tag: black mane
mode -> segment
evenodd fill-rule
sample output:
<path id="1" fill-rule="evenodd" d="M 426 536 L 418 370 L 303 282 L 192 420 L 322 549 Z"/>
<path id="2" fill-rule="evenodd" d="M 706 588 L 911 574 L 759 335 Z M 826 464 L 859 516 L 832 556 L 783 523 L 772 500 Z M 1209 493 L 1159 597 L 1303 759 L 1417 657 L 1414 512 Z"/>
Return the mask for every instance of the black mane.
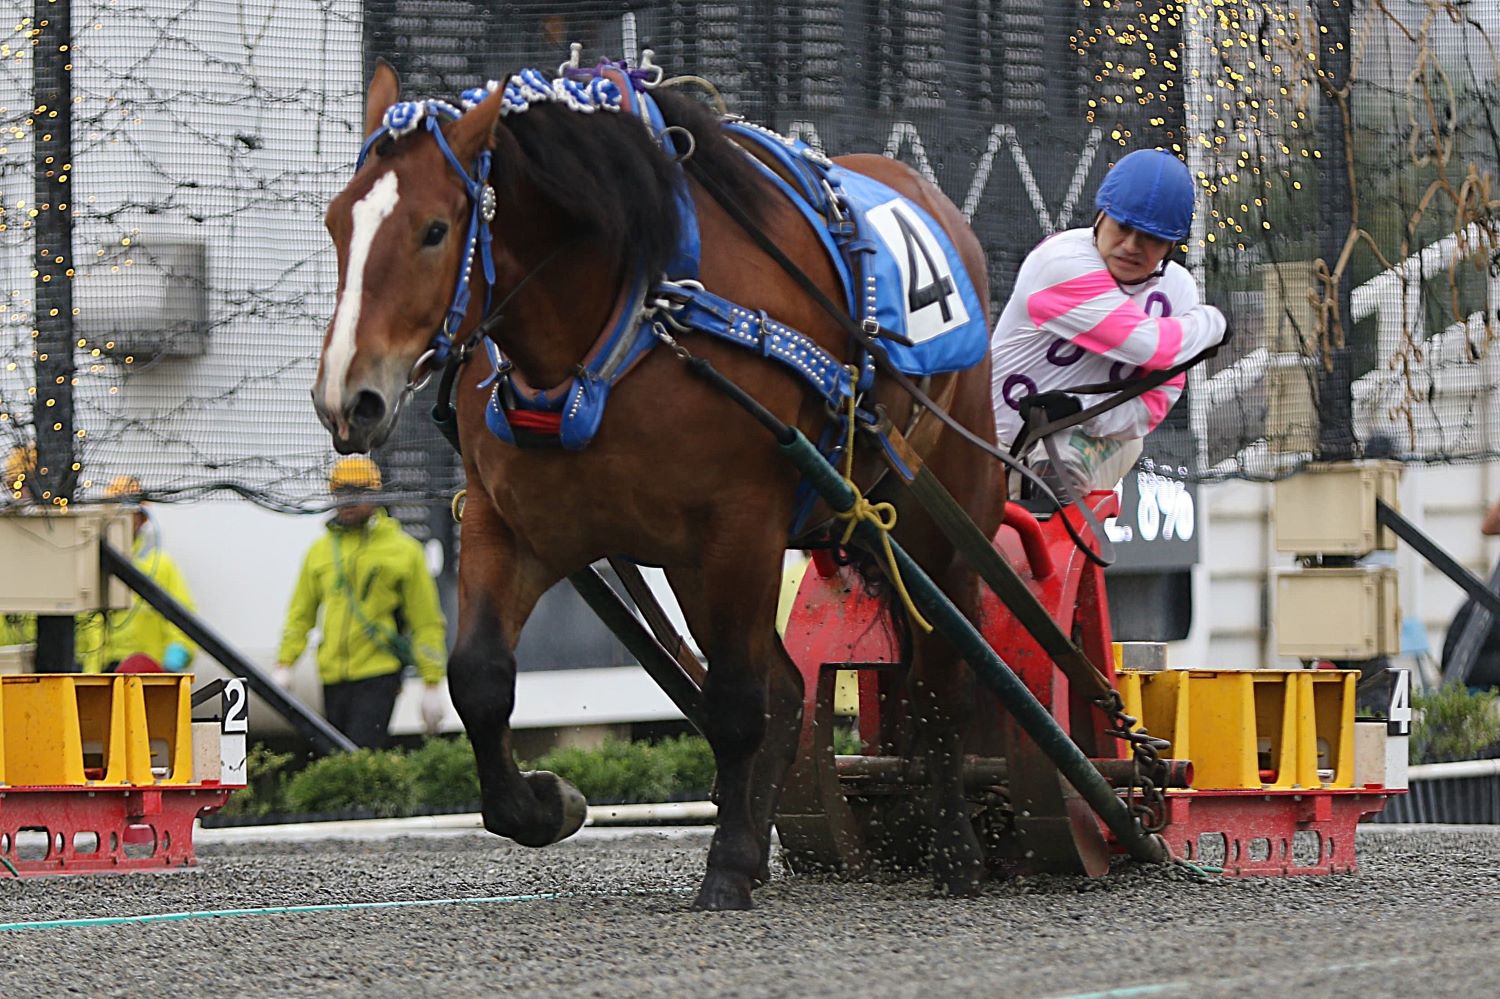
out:
<path id="1" fill-rule="evenodd" d="M 508 128 L 525 154 L 522 164 L 496 163 L 495 182 L 504 185 L 516 169 L 578 228 L 576 233 L 612 260 L 636 259 L 651 278 L 662 273 L 677 243 L 680 224 L 672 186 L 680 172 L 633 114 L 626 112 L 579 113 L 557 103 L 544 103 L 503 119 L 499 127 Z M 689 129 L 695 140 L 694 162 L 712 174 L 753 217 L 766 186 L 744 152 L 723 134 L 717 116 L 695 99 L 665 87 L 651 91 L 667 123 Z"/>

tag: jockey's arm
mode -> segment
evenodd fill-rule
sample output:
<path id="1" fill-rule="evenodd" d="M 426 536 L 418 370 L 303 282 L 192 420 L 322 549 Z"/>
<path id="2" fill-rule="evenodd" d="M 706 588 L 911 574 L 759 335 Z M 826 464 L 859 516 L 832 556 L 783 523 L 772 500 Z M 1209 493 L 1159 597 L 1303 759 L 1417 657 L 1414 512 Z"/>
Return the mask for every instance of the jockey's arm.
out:
<path id="1" fill-rule="evenodd" d="M 1173 316 L 1152 316 L 1126 294 L 1104 268 L 1083 268 L 1077 260 L 1059 259 L 1047 263 L 1039 288 L 1027 298 L 1027 311 L 1033 323 L 1043 332 L 1068 340 L 1091 351 L 1150 371 L 1174 367 L 1222 340 L 1226 326 L 1223 315 L 1213 306 L 1196 304 Z"/>

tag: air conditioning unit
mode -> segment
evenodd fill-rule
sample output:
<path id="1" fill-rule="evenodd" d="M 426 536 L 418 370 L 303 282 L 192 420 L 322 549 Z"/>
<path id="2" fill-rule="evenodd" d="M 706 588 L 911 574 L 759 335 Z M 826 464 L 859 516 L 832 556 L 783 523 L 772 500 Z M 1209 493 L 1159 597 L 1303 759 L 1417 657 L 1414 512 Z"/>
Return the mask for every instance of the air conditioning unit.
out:
<path id="1" fill-rule="evenodd" d="M 11 570 L 0 574 L 0 613 L 62 615 L 124 609 L 132 605 L 130 590 L 103 567 L 101 544 L 109 544 L 116 552 L 130 552 L 132 540 L 130 512 L 117 505 L 102 505 L 59 512 L 49 509 L 19 508 L 0 512 L 0 563 Z"/>
<path id="2" fill-rule="evenodd" d="M 207 252 L 201 241 L 135 240 L 129 245 L 115 245 L 80 268 L 74 282 L 75 330 L 78 338 L 114 357 L 144 360 L 166 357 L 195 357 L 206 352 L 208 327 Z"/>
<path id="3" fill-rule="evenodd" d="M 1396 570 L 1389 567 L 1351 567 L 1347 568 L 1307 568 L 1276 573 L 1276 609 L 1277 655 L 1297 658 L 1363 661 L 1400 654 L 1400 615 Z"/>
<path id="4" fill-rule="evenodd" d="M 1287 553 L 1362 556 L 1377 550 L 1392 551 L 1397 547 L 1395 533 L 1377 523 L 1376 500 L 1399 510 L 1398 490 L 1403 467 L 1396 461 L 1363 460 L 1337 463 L 1311 463 L 1295 476 L 1277 482 L 1274 491 L 1276 550 Z"/>

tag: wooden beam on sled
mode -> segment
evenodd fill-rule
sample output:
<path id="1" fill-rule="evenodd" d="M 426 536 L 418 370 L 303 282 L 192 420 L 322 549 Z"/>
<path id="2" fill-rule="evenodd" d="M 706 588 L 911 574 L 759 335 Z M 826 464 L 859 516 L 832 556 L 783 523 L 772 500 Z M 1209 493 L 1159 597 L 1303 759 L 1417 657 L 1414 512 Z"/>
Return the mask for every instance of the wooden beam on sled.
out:
<path id="1" fill-rule="evenodd" d="M 674 658 L 697 687 L 701 689 L 706 679 L 706 669 L 688 647 L 668 617 L 636 564 L 620 557 L 611 556 L 607 560 L 641 613 L 660 645 Z"/>
<path id="2" fill-rule="evenodd" d="M 705 733 L 705 711 L 700 684 L 636 616 L 625 601 L 595 568 L 591 566 L 568 577 L 575 590 L 700 733 Z"/>

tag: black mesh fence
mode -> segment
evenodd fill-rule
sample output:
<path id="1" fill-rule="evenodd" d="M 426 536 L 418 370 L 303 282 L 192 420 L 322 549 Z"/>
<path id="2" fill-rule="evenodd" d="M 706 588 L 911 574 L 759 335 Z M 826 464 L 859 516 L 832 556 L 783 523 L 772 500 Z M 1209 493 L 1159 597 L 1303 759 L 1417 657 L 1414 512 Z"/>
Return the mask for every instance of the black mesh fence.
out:
<path id="1" fill-rule="evenodd" d="M 937 182 L 972 221 L 987 253 L 996 315 L 1024 255 L 1046 234 L 1092 222 L 1092 193 L 1114 159 L 1144 145 L 1178 151 L 1204 183 L 1203 211 L 1184 255 L 1237 331 L 1230 348 L 1199 372 L 1146 454 L 1195 478 L 1280 476 L 1310 459 L 1389 451 L 1407 460 L 1471 460 L 1496 453 L 1492 335 L 1497 299 L 1495 49 L 1486 29 L 1500 21 L 1500 2 L 1221 2 L 860 0 L 503 3 L 480 0 L 236 0 L 45 0 L 0 30 L 0 437 L 8 445 L 40 441 L 44 465 L 72 449 L 78 467 L 43 469 L 48 488 L 89 499 L 116 473 L 133 473 L 160 499 L 229 490 L 276 508 L 318 508 L 332 451 L 307 398 L 322 334 L 334 305 L 335 263 L 321 213 L 349 176 L 361 138 L 364 84 L 377 54 L 396 64 L 408 94 L 443 96 L 530 65 L 554 70 L 578 41 L 588 62 L 651 50 L 668 72 L 707 79 L 727 108 L 835 154 L 870 150 L 901 158 Z M 411 521 L 458 486 L 457 466 L 417 399 L 379 458 Z"/>

